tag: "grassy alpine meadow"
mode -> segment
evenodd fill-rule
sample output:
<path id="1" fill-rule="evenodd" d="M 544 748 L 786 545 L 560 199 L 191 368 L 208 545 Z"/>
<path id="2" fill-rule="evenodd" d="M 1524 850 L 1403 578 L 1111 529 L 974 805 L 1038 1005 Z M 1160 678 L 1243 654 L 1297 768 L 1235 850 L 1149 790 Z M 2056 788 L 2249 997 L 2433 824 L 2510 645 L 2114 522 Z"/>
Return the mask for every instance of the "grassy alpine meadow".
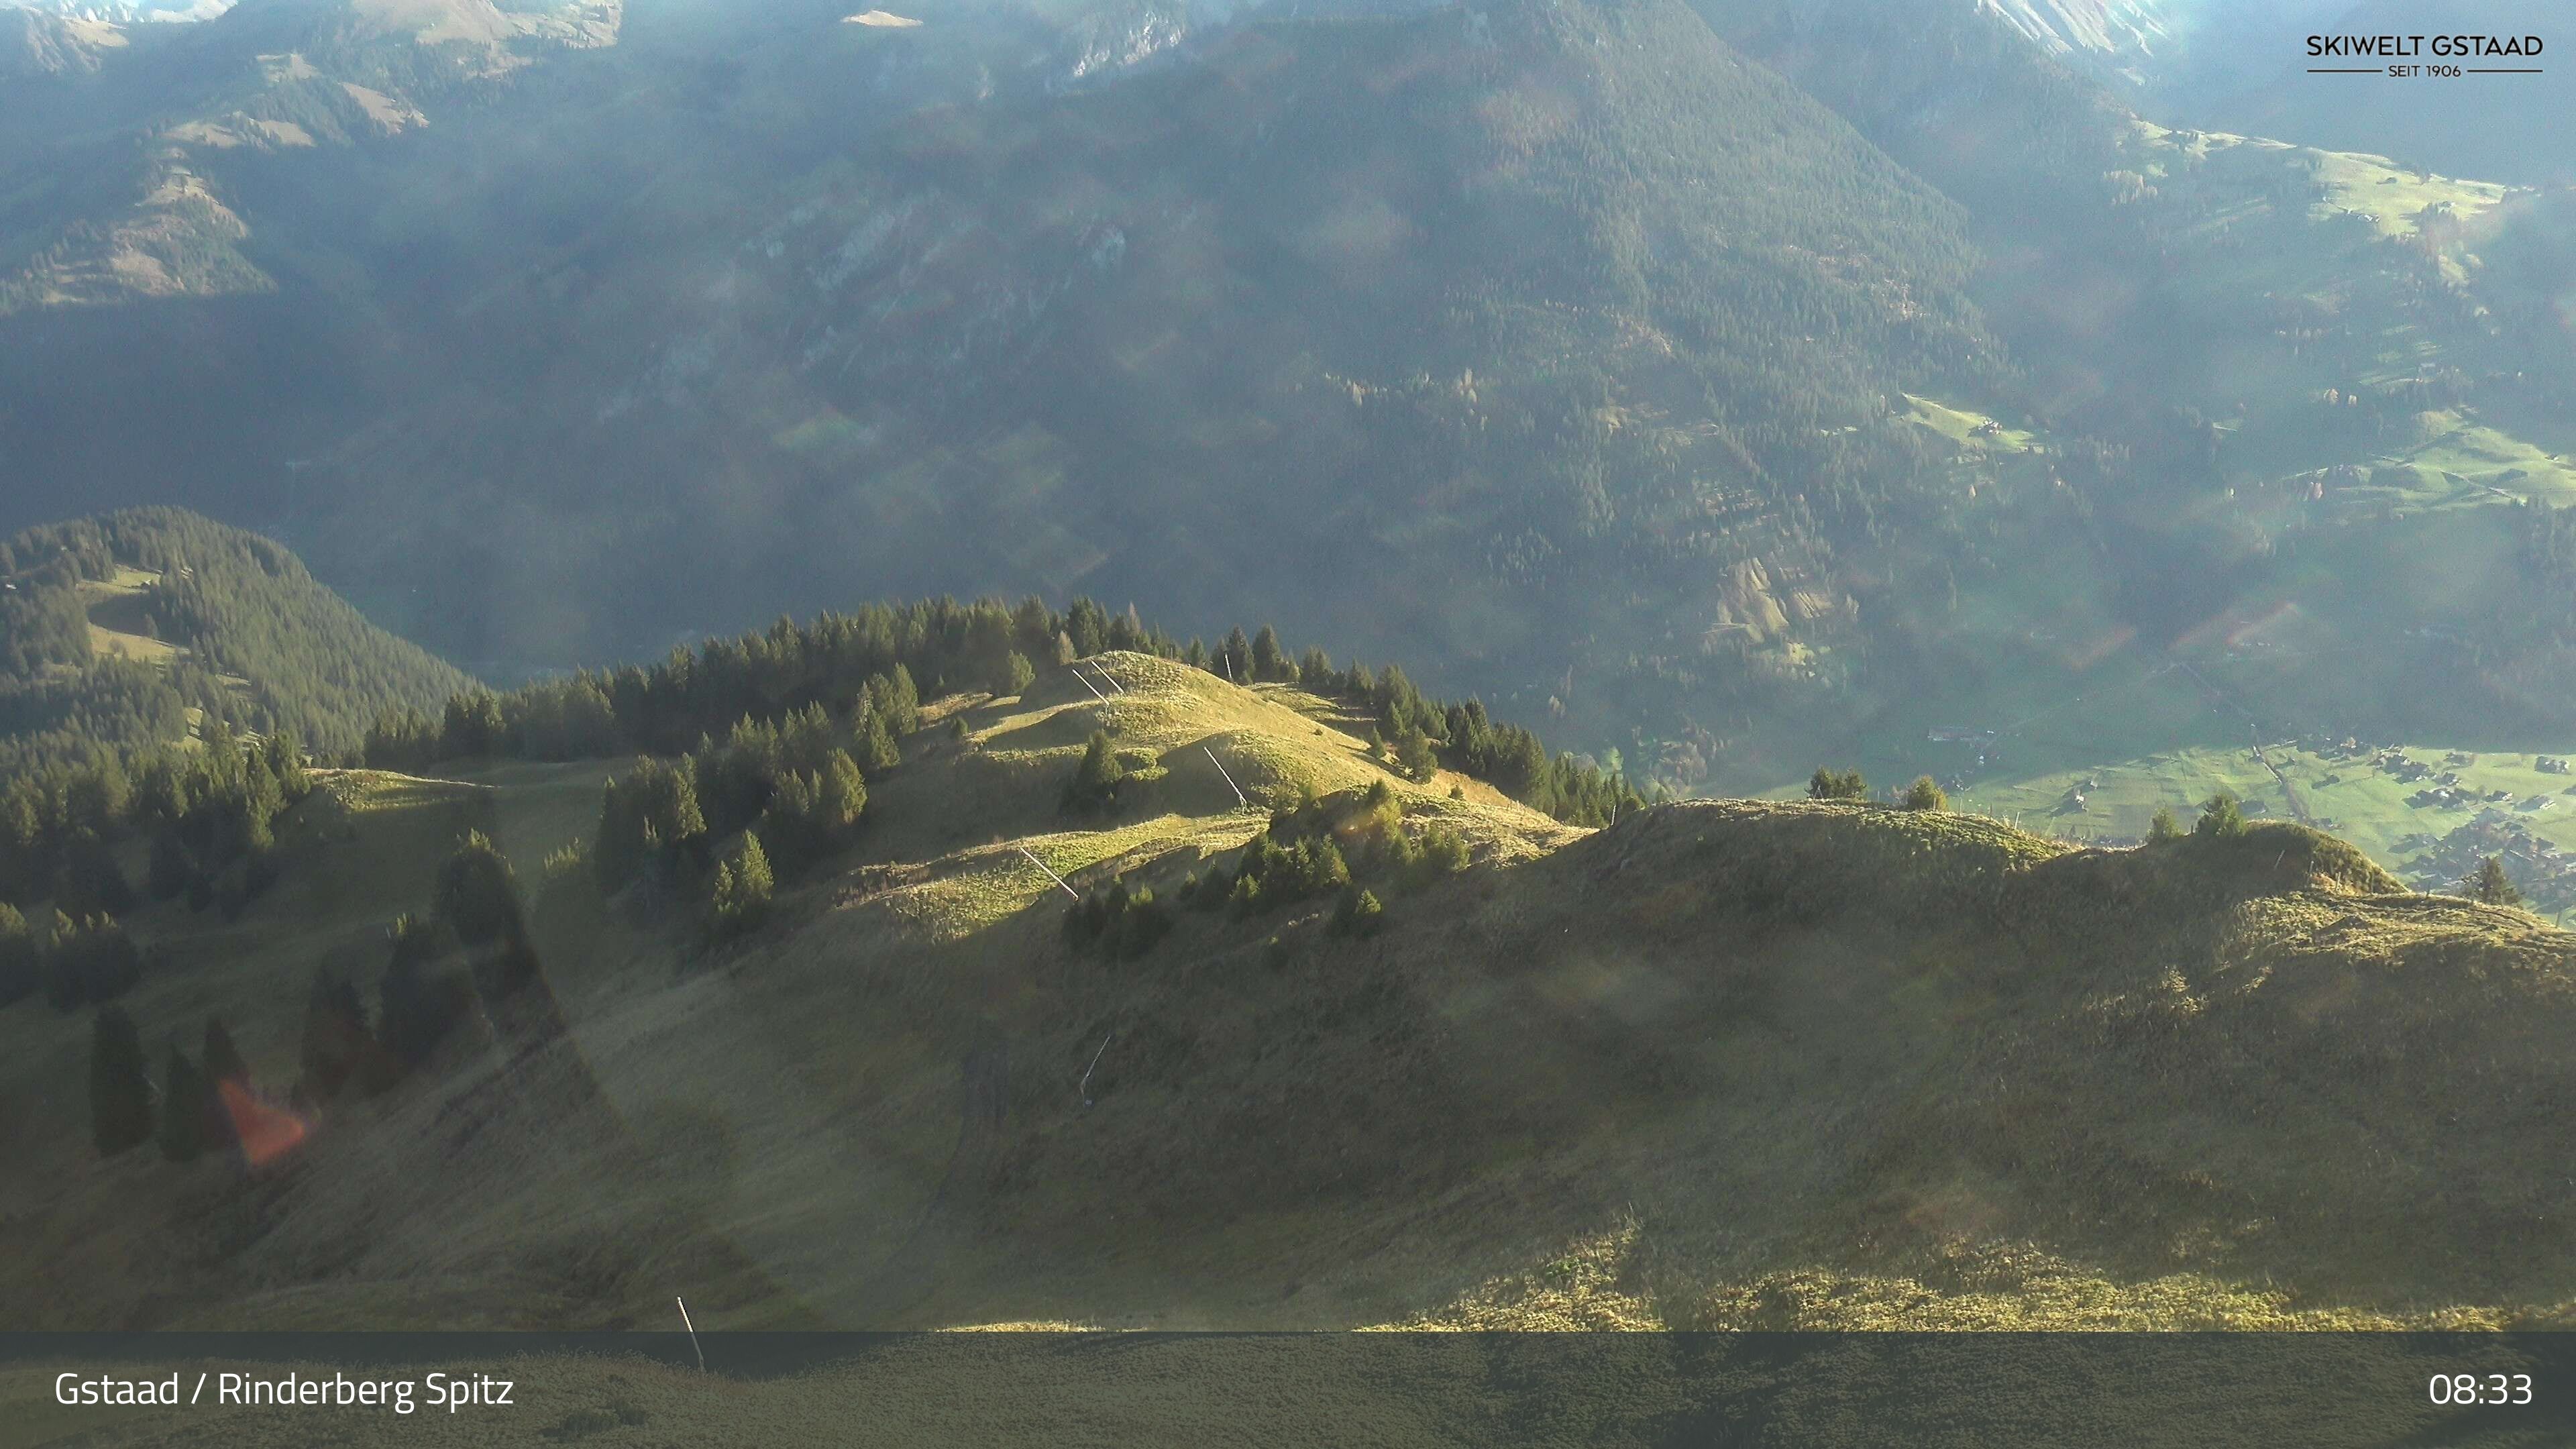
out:
<path id="1" fill-rule="evenodd" d="M 79 1078 L 82 1037 L 37 1003 L 8 1012 L 12 1149 L 43 1170 L 11 1177 L 8 1210 L 47 1250 L 11 1258 L 9 1292 L 44 1324 L 180 1327 L 659 1326 L 679 1293 L 704 1329 L 1070 1324 L 1139 1327 L 2426 1327 L 2554 1321 L 2568 1266 L 2432 1215 L 2410 1187 L 2478 1133 L 2543 1130 L 2468 1083 L 2444 1084 L 2429 1042 L 2474 1040 L 2508 1074 L 2559 1071 L 2540 1045 L 2575 982 L 2567 940 L 2525 912 L 2412 895 L 2352 845 L 2284 821 L 2250 768 L 2212 749 L 2106 774 L 2078 821 L 2049 815 L 2053 777 L 1964 802 L 1993 815 L 1812 802 L 1688 801 L 1578 830 L 1440 775 L 1406 780 L 1335 723 L 1319 696 L 1115 652 L 1004 694 L 939 700 L 870 787 L 867 820 L 845 853 L 786 879 L 759 924 L 724 936 L 634 890 L 600 901 L 574 950 L 549 933 L 588 883 L 536 863 L 591 828 L 609 764 L 463 763 L 433 773 L 329 773 L 282 824 L 283 878 L 229 925 L 137 913 L 155 968 L 125 1004 L 153 1041 L 223 1015 L 259 1084 L 293 1080 L 315 963 L 340 962 L 372 997 L 391 917 L 428 908 L 433 869 L 466 830 L 489 834 L 526 882 L 565 1034 L 532 1055 L 471 1034 L 385 1089 L 307 1106 L 311 1137 L 286 1161 L 254 1170 L 94 1152 L 56 1081 Z M 1358 927 L 1332 894 L 1200 899 L 1264 835 L 1339 843 L 1384 910 Z M 2103 851 L 2075 841 L 2227 785 L 2261 812 L 2242 835 Z M 1086 945 L 1065 925 L 1071 901 L 1030 855 L 1088 895 L 1153 893 L 1165 925 L 1139 946 Z M 2314 808 L 2362 819 L 2394 787 L 2291 747 L 2266 745 Z M 1138 765 L 1114 810 L 1075 814 L 1059 797 L 1097 734 Z M 1456 832 L 1461 857 L 1435 876 L 1370 873 L 1383 830 Z M 2483 757 L 2460 772 L 2477 783 L 2537 785 L 2530 760 Z M 2332 1064 L 2357 1049 L 2415 1087 L 2367 1090 Z M 2511 1174 L 2492 1180 L 2489 1214 L 2523 1212 Z M 2389 1169 L 2363 1141 L 2427 1144 Z M 2248 1095 L 2279 1103 L 2277 1117 L 2233 1114 Z M 2281 1032 L 2311 1045 L 2246 1056 Z M 2423 1136 L 2425 1113 L 2469 1136 Z"/>

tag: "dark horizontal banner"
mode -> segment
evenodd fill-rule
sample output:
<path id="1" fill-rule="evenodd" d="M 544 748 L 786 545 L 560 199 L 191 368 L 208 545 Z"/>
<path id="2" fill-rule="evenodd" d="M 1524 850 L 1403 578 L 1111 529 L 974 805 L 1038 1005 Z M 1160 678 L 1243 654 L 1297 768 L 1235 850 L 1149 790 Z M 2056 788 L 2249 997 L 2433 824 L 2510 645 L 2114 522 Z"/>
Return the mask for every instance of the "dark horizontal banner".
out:
<path id="1" fill-rule="evenodd" d="M 217 1446 L 286 1443 L 1088 1445 L 2075 1445 L 2418 1446 L 2563 1444 L 2576 1437 L 2576 1334 L 1155 1334 L 478 1334 L 0 1334 L 0 1449 L 56 1443 Z"/>

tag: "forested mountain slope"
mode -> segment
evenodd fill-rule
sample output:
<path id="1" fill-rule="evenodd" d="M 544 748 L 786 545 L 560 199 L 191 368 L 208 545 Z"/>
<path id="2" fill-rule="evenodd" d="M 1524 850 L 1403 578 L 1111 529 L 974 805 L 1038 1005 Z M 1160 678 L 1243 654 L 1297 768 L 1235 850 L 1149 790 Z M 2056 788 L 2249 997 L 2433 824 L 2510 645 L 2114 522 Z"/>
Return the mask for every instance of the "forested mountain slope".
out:
<path id="1" fill-rule="evenodd" d="M 177 509 L 149 508 L 23 531 L 0 545 L 0 774 L 182 740 L 201 725 L 221 721 L 237 731 L 295 734 L 309 749 L 327 753 L 354 749 L 373 720 L 390 708 L 435 707 L 470 683 L 460 671 L 370 624 L 276 543 Z"/>
<path id="2" fill-rule="evenodd" d="M 2130 108 L 2137 99 L 2041 52 L 2002 17 L 1977 7 L 1848 0 L 1819 5 L 1703 0 L 1719 32 L 1834 107 L 1890 155 L 1961 202 L 1984 262 L 1971 288 L 2025 379 L 2001 407 L 1925 413 L 1961 445 L 1948 456 L 1963 492 L 2001 507 L 1963 509 L 1951 591 L 1897 591 L 1877 601 L 1866 670 L 1847 704 L 1892 774 L 1934 767 L 1955 785 L 2125 761 L 2179 748 L 2243 751 L 2247 732 L 2553 750 L 2568 736 L 2554 686 L 2567 620 L 2540 510 L 2576 499 L 2565 420 L 2576 397 L 2576 351 L 2552 302 L 2574 276 L 2564 193 L 2440 174 L 2316 130 L 2280 137 L 2148 122 Z M 2105 817 L 2066 799 L 2058 827 L 2137 837 L 2144 810 Z M 1965 727 L 1988 744 L 1946 749 L 1927 739 Z"/>
<path id="3" fill-rule="evenodd" d="M 40 311 L 10 323 L 51 366 L 23 380 L 64 425 L 25 440 L 36 465 L 65 476 L 185 477 L 149 466 L 186 434 L 236 507 L 294 520 L 294 545 L 368 587 L 367 607 L 458 659 L 534 663 L 654 652 L 702 617 L 667 603 L 721 585 L 735 623 L 849 593 L 1092 591 L 1163 617 L 1260 617 L 1372 652 L 1433 658 L 1457 691 L 1581 678 L 1674 671 L 1796 691 L 1853 613 L 1838 554 L 1948 510 L 1890 407 L 1900 389 L 1977 389 L 2001 364 L 1961 286 L 1971 266 L 1958 210 L 1674 4 L 1644 1 L 1234 27 L 1120 77 L 885 117 L 897 96 L 944 98 L 940 30 L 870 30 L 802 6 L 703 37 L 743 66 L 729 82 L 634 16 L 613 48 L 563 53 L 430 128 L 316 152 L 226 153 L 243 249 L 283 291 L 172 310 Z M 104 359 L 171 355 L 149 340 L 183 324 L 202 366 L 105 383 Z M 469 145 L 488 128 L 555 138 L 545 149 Z M 142 428 L 117 429 L 141 385 L 154 397 Z"/>

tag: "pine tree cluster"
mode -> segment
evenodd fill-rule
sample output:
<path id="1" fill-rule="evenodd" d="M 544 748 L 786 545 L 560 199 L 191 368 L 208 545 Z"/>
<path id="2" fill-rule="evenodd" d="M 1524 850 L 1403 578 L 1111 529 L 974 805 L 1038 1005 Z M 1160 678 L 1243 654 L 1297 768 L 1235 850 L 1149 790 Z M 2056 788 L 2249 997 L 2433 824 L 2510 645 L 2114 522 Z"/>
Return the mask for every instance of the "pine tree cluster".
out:
<path id="1" fill-rule="evenodd" d="M 1152 889 L 1140 886 L 1132 890 L 1122 881 L 1089 893 L 1066 912 L 1062 930 L 1067 943 L 1077 950 L 1092 950 L 1114 959 L 1131 959 L 1149 953 L 1175 924 L 1170 910 L 1156 899 Z"/>
<path id="2" fill-rule="evenodd" d="M 1820 766 L 1811 778 L 1807 788 L 1810 800 L 1864 802 L 1869 798 L 1869 787 L 1861 772 L 1856 768 L 1842 771 Z"/>
<path id="3" fill-rule="evenodd" d="M 1220 866 L 1186 879 L 1177 894 L 1183 905 L 1202 910 L 1227 909 L 1239 920 L 1326 895 L 1351 894 L 1372 884 L 1413 891 L 1466 868 L 1472 857 L 1465 840 L 1452 829 L 1434 820 L 1417 833 L 1406 831 L 1401 803 L 1382 781 L 1364 790 L 1347 791 L 1327 798 L 1291 800 L 1274 811 L 1269 826 L 1244 846 L 1232 870 Z M 1378 899 L 1370 895 L 1372 917 Z"/>
<path id="4" fill-rule="evenodd" d="M 219 906 L 229 920 L 275 880 L 274 821 L 312 789 L 304 758 L 294 736 L 281 734 L 257 741 L 240 739 L 220 720 L 209 723 L 197 749 L 159 749 L 124 757 L 103 753 L 87 765 L 20 777 L 0 797 L 0 900 L 22 905 L 45 898 L 73 917 L 123 916 L 138 904 L 138 894 L 115 859 L 114 845 L 139 836 L 151 842 L 142 893 L 157 901 L 184 898 L 193 910 Z"/>
<path id="5" fill-rule="evenodd" d="M 356 982 L 327 964 L 317 969 L 306 998 L 296 1098 L 310 1106 L 323 1106 L 349 1095 L 372 1096 L 391 1090 L 454 1050 L 491 1045 L 518 1056 L 560 1038 L 565 1024 L 540 959 L 514 872 L 501 852 L 479 832 L 469 832 L 439 865 L 430 882 L 428 910 L 393 922 L 372 1022 Z"/>
<path id="6" fill-rule="evenodd" d="M 1174 659 L 1239 683 L 1292 683 L 1365 708 L 1385 743 L 1390 766 L 1422 781 L 1444 766 L 1489 782 L 1513 797 L 1571 824 L 1605 825 L 1645 801 L 1623 778 L 1561 754 L 1552 760 L 1531 731 L 1491 720 L 1479 700 L 1447 705 L 1425 696 L 1398 667 L 1337 669 L 1320 649 L 1292 658 L 1270 625 L 1249 636 L 1238 626 L 1212 651 L 1196 638 L 1184 645 L 1126 612 L 1113 615 L 1092 600 L 1076 599 L 1060 614 L 1033 597 L 1011 607 L 991 598 L 964 605 L 948 599 L 823 615 L 807 626 L 783 618 L 767 630 L 676 652 L 660 664 L 544 682 L 501 694 L 477 688 L 452 699 L 439 719 L 412 708 L 388 713 L 369 731 L 363 757 L 374 767 L 411 770 L 452 758 L 492 755 L 539 759 L 592 758 L 627 752 L 666 757 L 704 750 L 711 736 L 755 721 L 784 728 L 810 710 L 832 720 L 883 720 L 883 727 L 850 747 L 865 775 L 891 765 L 892 742 L 918 727 L 919 679 L 935 694 L 977 689 L 1016 695 L 1033 683 L 1035 659 L 1066 663 L 1108 650 L 1129 650 Z M 1082 809 L 1106 799 L 1086 790 Z"/>
<path id="7" fill-rule="evenodd" d="M 174 1038 L 167 1043 L 158 1088 L 149 1075 L 139 1027 L 123 1007 L 102 1006 L 93 1021 L 89 1087 L 94 1146 L 104 1155 L 113 1155 L 155 1139 L 164 1157 L 175 1163 L 192 1163 L 209 1154 L 230 1154 L 238 1145 L 235 1119 L 226 1094 L 248 1101 L 253 1091 L 250 1071 L 220 1018 L 206 1018 L 201 1058 L 192 1060 Z"/>

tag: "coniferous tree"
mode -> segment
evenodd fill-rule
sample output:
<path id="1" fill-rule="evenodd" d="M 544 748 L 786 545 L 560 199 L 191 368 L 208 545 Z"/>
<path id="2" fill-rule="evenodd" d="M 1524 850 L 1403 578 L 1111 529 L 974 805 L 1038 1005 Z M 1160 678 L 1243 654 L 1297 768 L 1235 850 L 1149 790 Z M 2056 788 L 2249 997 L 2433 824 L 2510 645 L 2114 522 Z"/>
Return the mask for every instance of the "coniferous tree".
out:
<path id="1" fill-rule="evenodd" d="M 1115 807 L 1119 791 L 1127 773 L 1111 746 L 1105 732 L 1095 730 L 1087 743 L 1084 755 L 1064 789 L 1060 808 L 1069 813 L 1106 811 Z"/>
<path id="2" fill-rule="evenodd" d="M 440 734 L 439 751 L 441 758 L 477 758 L 500 753 L 507 744 L 508 734 L 497 697 L 488 690 L 479 688 L 449 698 Z"/>
<path id="3" fill-rule="evenodd" d="M 694 766 L 685 759 L 676 765 L 645 756 L 623 777 L 610 781 L 603 793 L 602 816 L 593 847 L 603 890 L 613 893 L 656 864 L 665 851 L 690 846 L 707 832 L 697 792 Z"/>
<path id="4" fill-rule="evenodd" d="M 1346 889 L 1330 923 L 1330 929 L 1336 934 L 1364 938 L 1374 935 L 1383 924 L 1383 906 L 1373 892 L 1355 885 Z"/>
<path id="5" fill-rule="evenodd" d="M 136 903 L 134 892 L 106 843 L 97 835 L 84 828 L 75 833 L 65 848 L 53 882 L 52 896 L 57 908 L 77 918 L 129 914 Z"/>
<path id="6" fill-rule="evenodd" d="M 1418 783 L 1428 782 L 1436 775 L 1439 765 L 1438 755 L 1429 737 L 1418 729 L 1405 735 L 1398 741 L 1395 752 L 1397 764 L 1407 778 Z"/>
<path id="7" fill-rule="evenodd" d="M 871 714 L 864 722 L 861 729 L 856 760 L 865 776 L 880 777 L 900 764 L 899 749 L 886 721 L 882 716 Z"/>
<path id="8" fill-rule="evenodd" d="M 867 791 L 863 772 L 847 752 L 835 749 L 827 755 L 817 776 L 817 810 L 822 828 L 836 840 L 859 823 L 867 804 Z"/>
<path id="9" fill-rule="evenodd" d="M 525 1051 L 561 1036 L 564 1021 L 527 927 L 525 909 L 513 870 L 506 859 L 481 832 L 470 832 L 441 866 L 433 890 L 433 908 L 439 922 L 454 934 L 470 968 L 472 989 L 496 1034 L 514 1051 Z"/>
<path id="10" fill-rule="evenodd" d="M 908 733 L 918 727 L 919 693 L 911 673 L 904 664 L 897 662 L 885 677 L 886 687 L 881 693 L 881 709 L 889 730 L 896 735 Z"/>
<path id="11" fill-rule="evenodd" d="M 89 1082 L 94 1143 L 102 1155 L 116 1155 L 152 1138 L 154 1125 L 153 1091 L 137 1026 L 122 1008 L 112 1005 L 101 1008 L 94 1020 Z"/>
<path id="12" fill-rule="evenodd" d="M 2183 833 L 2176 817 L 2169 806 L 2159 806 L 2150 822 L 2147 839 L 2152 843 L 2161 843 L 2179 839 Z"/>
<path id="13" fill-rule="evenodd" d="M 438 754 L 439 726 L 416 707 L 406 706 L 381 715 L 367 733 L 362 744 L 362 757 L 368 767 L 383 770 L 416 770 L 430 763 Z"/>
<path id="14" fill-rule="evenodd" d="M 43 975 L 42 954 L 32 931 L 22 914 L 13 906 L 0 900 L 0 1007 L 6 1007 L 35 994 Z"/>
<path id="15" fill-rule="evenodd" d="M 1419 878 L 1424 882 L 1464 871 L 1471 862 L 1471 852 L 1464 837 L 1449 827 L 1435 824 L 1426 828 L 1420 843 Z"/>
<path id="16" fill-rule="evenodd" d="M 792 874 L 829 852 L 829 836 L 819 819 L 819 781 L 815 775 L 790 773 L 780 780 L 758 824 L 772 852 L 776 868 Z"/>
<path id="17" fill-rule="evenodd" d="M 1068 910 L 1063 927 L 1065 938 L 1075 949 L 1097 948 L 1112 958 L 1125 959 L 1146 955 L 1169 932 L 1173 921 L 1168 908 L 1159 902 L 1149 888 L 1140 887 L 1131 892 L 1122 880 L 1103 891 L 1090 892 Z"/>
<path id="18" fill-rule="evenodd" d="M 336 1099 L 372 1062 L 374 1039 L 367 1030 L 363 1008 L 355 983 L 326 965 L 317 968 L 309 992 L 300 1045 L 301 1080 L 297 1091 L 307 1102 L 322 1103 Z M 397 940 L 404 922 L 396 921 Z"/>
<path id="19" fill-rule="evenodd" d="M 1239 919 L 1247 918 L 1262 911 L 1266 905 L 1260 879 L 1250 872 L 1236 874 L 1224 901 L 1233 915 Z"/>
<path id="20" fill-rule="evenodd" d="M 407 1072 L 425 1065 L 473 1010 L 472 992 L 455 937 L 443 920 L 403 916 L 392 925 L 392 947 L 380 989 L 380 1009 L 374 1040 L 389 1059 Z"/>
<path id="21" fill-rule="evenodd" d="M 176 899 L 185 893 L 196 870 L 175 824 L 166 824 L 153 832 L 146 878 L 146 893 L 153 901 L 166 901 Z"/>
<path id="22" fill-rule="evenodd" d="M 739 934 L 754 927 L 764 918 L 773 898 L 774 880 L 768 858 L 756 832 L 745 832 L 737 846 L 717 868 L 710 903 L 713 932 L 719 939 Z"/>
<path id="23" fill-rule="evenodd" d="M 525 935 L 524 916 L 514 874 L 506 858 L 481 831 L 469 831 L 441 865 L 433 885 L 433 910 L 470 952 L 495 943 L 522 940 Z"/>
<path id="24" fill-rule="evenodd" d="M 1902 802 L 1905 809 L 1916 811 L 1941 811 L 1947 808 L 1946 794 L 1932 777 L 1927 774 L 1918 776 L 1908 788 Z"/>
<path id="25" fill-rule="evenodd" d="M 37 799 L 38 787 L 35 781 L 23 780 L 0 797 L 0 899 L 22 907 L 40 899 L 50 878 Z"/>
<path id="26" fill-rule="evenodd" d="M 1222 674 L 1238 685 L 1253 683 L 1251 645 L 1239 624 L 1231 630 L 1223 644 L 1220 653 Z"/>
<path id="27" fill-rule="evenodd" d="M 1249 656 L 1251 676 L 1265 682 L 1292 679 L 1293 673 L 1274 628 L 1265 624 L 1251 642 Z"/>
<path id="28" fill-rule="evenodd" d="M 1015 650 L 1007 653 L 995 693 L 1016 697 L 1024 694 L 1034 681 L 1035 671 L 1028 657 Z"/>
<path id="29" fill-rule="evenodd" d="M 1063 630 L 1075 658 L 1088 657 L 1109 647 L 1110 622 L 1103 607 L 1089 598 L 1076 598 L 1068 606 Z"/>
<path id="30" fill-rule="evenodd" d="M 1328 837 L 1311 837 L 1299 845 L 1298 882 L 1301 893 L 1309 896 L 1327 894 L 1351 883 L 1352 876 L 1346 860 L 1337 843 Z"/>
<path id="31" fill-rule="evenodd" d="M 840 849 L 859 822 L 867 800 L 863 775 L 845 751 L 829 750 L 818 770 L 782 780 L 761 823 L 761 832 L 777 867 L 791 873 Z"/>
<path id="32" fill-rule="evenodd" d="M 2514 906 L 2521 905 L 2524 897 L 2495 856 L 2487 856 L 2478 868 L 2464 883 L 2464 892 L 2471 900 L 2491 905 Z"/>
<path id="33" fill-rule="evenodd" d="M 2204 804 L 2203 813 L 2195 825 L 2194 834 L 2201 838 L 2224 839 L 2243 835 L 2248 827 L 2238 799 L 2233 793 L 2222 789 L 2214 792 Z"/>
<path id="34" fill-rule="evenodd" d="M 302 747 L 292 730 L 281 730 L 269 736 L 262 747 L 263 761 L 271 778 L 275 781 L 283 803 L 291 806 L 308 796 L 313 788 Z"/>
<path id="35" fill-rule="evenodd" d="M 1157 900 L 1150 888 L 1140 888 L 1131 894 L 1118 926 L 1118 951 L 1121 956 L 1131 958 L 1147 954 L 1169 931 L 1173 923 L 1169 909 Z"/>

